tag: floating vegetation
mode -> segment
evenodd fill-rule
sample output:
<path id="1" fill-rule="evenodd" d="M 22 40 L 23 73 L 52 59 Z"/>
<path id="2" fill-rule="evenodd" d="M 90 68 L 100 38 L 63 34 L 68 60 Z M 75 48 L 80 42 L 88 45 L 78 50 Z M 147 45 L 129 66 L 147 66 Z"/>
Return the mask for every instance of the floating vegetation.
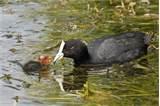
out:
<path id="1" fill-rule="evenodd" d="M 153 0 L 134 0 L 136 1 L 128 0 L 106 0 L 101 1 L 93 0 L 82 0 L 78 1 L 74 0 L 69 1 L 67 0 L 62 0 L 58 1 L 52 1 L 47 4 L 46 10 L 41 13 L 43 14 L 47 14 L 50 20 L 48 23 L 48 29 L 45 38 L 53 40 L 47 42 L 50 45 L 56 44 L 54 43 L 61 40 L 61 39 L 65 40 L 72 39 L 81 39 L 86 41 L 90 41 L 96 38 L 99 38 L 108 34 L 114 34 L 129 31 L 140 31 L 145 33 L 151 36 L 150 46 L 148 50 L 149 53 L 145 56 L 122 66 L 117 65 L 113 65 L 111 71 L 109 71 L 109 75 L 97 75 L 93 76 L 88 74 L 88 80 L 80 93 L 77 93 L 83 98 L 89 98 L 84 100 L 86 105 L 110 105 L 119 106 L 142 105 L 147 106 L 149 105 L 156 106 L 158 102 L 158 49 L 157 51 L 158 45 L 158 2 Z"/>
<path id="2" fill-rule="evenodd" d="M 148 50 L 148 54 L 139 59 L 133 61 L 123 65 L 118 65 L 116 64 L 111 67 L 111 69 L 103 69 L 104 74 L 100 74 L 101 69 L 96 69 L 97 73 L 93 74 L 91 71 L 88 73 L 89 69 L 74 69 L 72 60 L 64 59 L 64 63 L 60 62 L 56 65 L 52 67 L 52 71 L 63 72 L 63 76 L 61 76 L 60 83 L 55 82 L 52 80 L 41 82 L 37 82 L 33 80 L 32 86 L 29 84 L 26 85 L 26 91 L 29 95 L 33 97 L 37 97 L 38 100 L 43 101 L 47 104 L 69 105 L 92 106 L 101 106 L 105 105 L 112 106 L 129 106 L 133 105 L 138 106 L 158 106 L 158 51 L 159 47 L 158 40 L 159 33 L 158 32 L 158 0 L 44 0 L 17 0 L 22 3 L 31 1 L 40 3 L 45 6 L 42 10 L 38 11 L 39 14 L 47 16 L 49 20 L 45 28 L 44 33 L 42 39 L 46 42 L 42 44 L 39 51 L 33 52 L 33 54 L 42 53 L 51 53 L 56 52 L 56 48 L 59 47 L 59 43 L 63 38 L 63 40 L 74 39 L 81 39 L 88 42 L 100 37 L 129 31 L 140 31 L 145 33 L 151 37 L 150 44 Z M 11 76 L 7 75 L 6 77 L 1 77 L 0 80 L 4 79 L 8 81 L 14 80 Z M 16 36 L 17 42 L 22 43 L 22 40 L 21 36 Z M 5 35 L 6 38 L 12 38 L 12 35 L 7 34 L 9 35 Z M 8 3 L 6 1 L 2 0 L 0 2 L 0 4 Z M 13 47 L 10 51 L 12 52 L 16 52 Z"/>

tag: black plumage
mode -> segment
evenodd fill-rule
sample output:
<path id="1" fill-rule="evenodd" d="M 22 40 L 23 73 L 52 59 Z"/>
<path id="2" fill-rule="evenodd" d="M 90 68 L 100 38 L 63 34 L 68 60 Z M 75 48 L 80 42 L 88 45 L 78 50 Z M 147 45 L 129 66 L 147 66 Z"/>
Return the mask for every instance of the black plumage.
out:
<path id="1" fill-rule="evenodd" d="M 139 32 L 126 32 L 116 35 L 106 36 L 95 40 L 87 45 L 83 42 L 80 40 L 74 39 L 66 41 L 65 40 L 65 45 L 62 52 L 64 53 L 64 57 L 66 57 L 73 58 L 76 65 L 85 64 L 103 64 L 107 66 L 111 66 L 113 64 L 121 64 L 132 60 L 140 57 L 146 54 L 147 52 L 148 42 L 147 35 L 146 37 L 145 33 Z"/>

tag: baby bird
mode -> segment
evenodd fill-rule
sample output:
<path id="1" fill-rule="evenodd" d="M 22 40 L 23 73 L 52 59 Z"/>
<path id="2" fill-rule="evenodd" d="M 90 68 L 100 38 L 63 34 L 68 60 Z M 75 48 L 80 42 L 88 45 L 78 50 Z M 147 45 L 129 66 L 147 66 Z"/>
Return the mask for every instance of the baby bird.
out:
<path id="1" fill-rule="evenodd" d="M 40 57 L 39 55 L 38 61 L 32 61 L 34 60 L 29 61 L 26 63 L 24 65 L 17 61 L 10 61 L 10 62 L 18 64 L 23 70 L 26 74 L 33 75 L 35 75 L 35 73 L 39 73 L 43 71 L 49 70 L 49 65 L 50 65 L 52 61 L 52 57 L 51 56 L 41 55 Z"/>

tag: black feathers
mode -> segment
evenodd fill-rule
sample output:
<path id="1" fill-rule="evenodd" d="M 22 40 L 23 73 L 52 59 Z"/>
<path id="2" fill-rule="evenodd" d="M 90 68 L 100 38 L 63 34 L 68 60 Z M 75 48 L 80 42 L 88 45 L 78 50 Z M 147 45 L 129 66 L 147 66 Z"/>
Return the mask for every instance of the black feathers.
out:
<path id="1" fill-rule="evenodd" d="M 107 66 L 111 66 L 111 65 L 116 63 L 121 64 L 129 61 L 140 57 L 146 54 L 148 45 L 145 40 L 147 36 L 144 33 L 140 32 L 125 32 L 127 33 L 122 33 L 118 35 L 111 36 L 107 36 L 102 38 L 97 39 L 87 45 L 80 40 L 70 40 L 65 42 L 65 46 L 63 50 L 64 56 L 66 57 L 73 58 L 76 65 L 83 64 L 103 64 Z"/>

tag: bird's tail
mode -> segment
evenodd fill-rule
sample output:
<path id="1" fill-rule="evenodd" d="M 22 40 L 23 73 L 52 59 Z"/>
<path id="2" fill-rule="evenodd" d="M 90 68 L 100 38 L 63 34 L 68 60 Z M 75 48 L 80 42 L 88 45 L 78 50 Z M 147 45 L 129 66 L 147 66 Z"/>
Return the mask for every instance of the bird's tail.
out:
<path id="1" fill-rule="evenodd" d="M 19 65 L 23 70 L 23 64 L 22 64 L 17 60 L 9 60 L 9 62 Z"/>

